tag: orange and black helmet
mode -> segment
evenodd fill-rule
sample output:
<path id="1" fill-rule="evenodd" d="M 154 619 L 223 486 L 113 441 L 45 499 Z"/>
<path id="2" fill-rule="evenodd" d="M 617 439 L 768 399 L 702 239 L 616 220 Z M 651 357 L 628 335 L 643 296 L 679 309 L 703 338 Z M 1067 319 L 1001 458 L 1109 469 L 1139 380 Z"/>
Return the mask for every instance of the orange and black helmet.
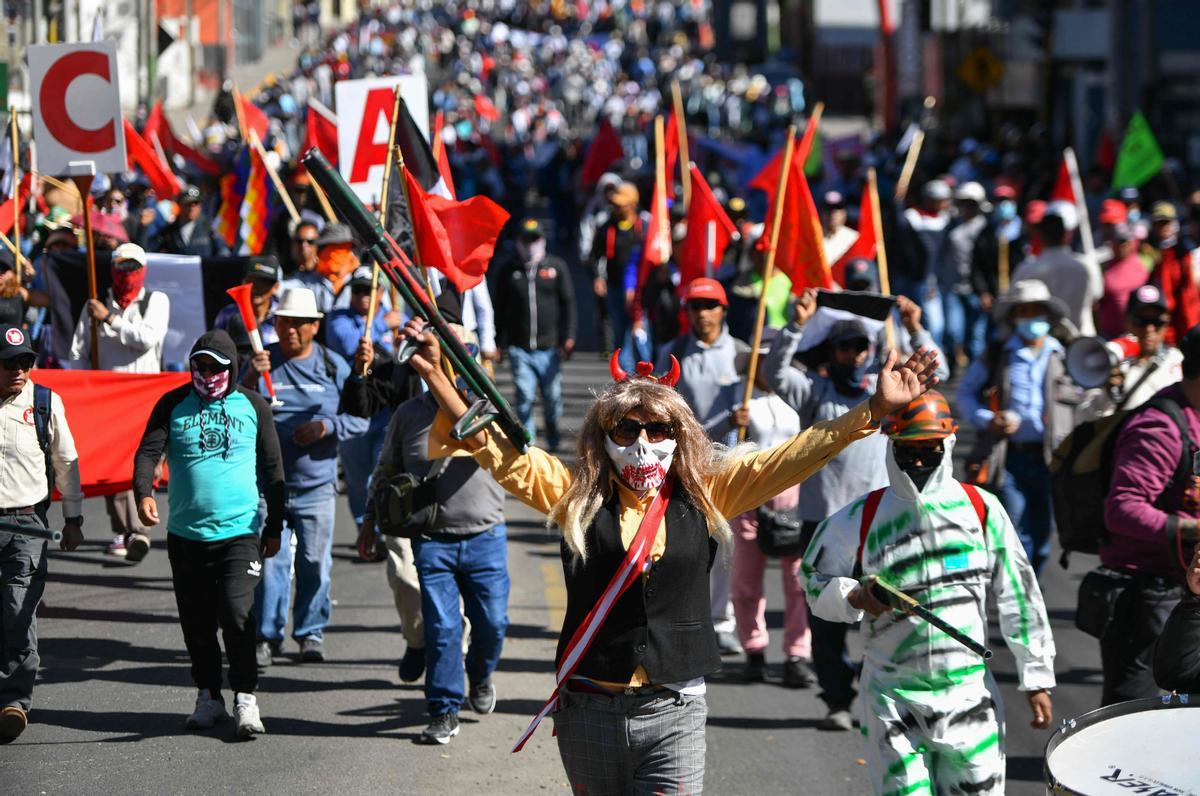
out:
<path id="1" fill-rule="evenodd" d="M 912 441 L 936 440 L 947 438 L 956 431 L 958 427 L 951 413 L 949 405 L 944 396 L 936 390 L 930 390 L 907 406 L 887 416 L 881 424 L 881 429 L 884 434 L 897 440 Z"/>

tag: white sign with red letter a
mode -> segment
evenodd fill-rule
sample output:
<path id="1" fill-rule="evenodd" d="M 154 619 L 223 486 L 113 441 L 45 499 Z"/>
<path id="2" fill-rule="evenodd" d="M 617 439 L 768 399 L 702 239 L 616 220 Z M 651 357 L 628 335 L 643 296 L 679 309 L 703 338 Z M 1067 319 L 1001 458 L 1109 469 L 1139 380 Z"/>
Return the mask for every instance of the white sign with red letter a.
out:
<path id="1" fill-rule="evenodd" d="M 375 206 L 380 199 L 396 85 L 400 87 L 401 96 L 420 131 L 428 140 L 429 116 L 427 79 L 422 75 L 406 75 L 343 81 L 334 84 L 338 125 L 338 155 L 340 172 L 362 203 Z"/>
<path id="2" fill-rule="evenodd" d="M 118 72 L 115 40 L 105 40 L 90 43 L 34 45 L 28 46 L 34 137 L 37 144 L 40 172 L 51 175 L 65 175 L 71 161 L 93 161 L 97 174 L 122 172 L 126 170 L 126 153 L 118 84 Z"/>

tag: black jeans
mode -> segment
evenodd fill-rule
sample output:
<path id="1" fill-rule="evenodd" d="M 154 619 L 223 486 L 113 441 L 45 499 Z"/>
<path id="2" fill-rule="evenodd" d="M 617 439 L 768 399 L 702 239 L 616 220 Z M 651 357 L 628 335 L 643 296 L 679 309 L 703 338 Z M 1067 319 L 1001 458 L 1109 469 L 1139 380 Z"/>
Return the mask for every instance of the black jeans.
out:
<path id="1" fill-rule="evenodd" d="M 213 542 L 199 542 L 168 533 L 168 551 L 181 627 L 192 664 L 191 673 L 197 688 L 210 690 L 215 696 L 221 691 L 222 673 L 221 649 L 217 639 L 218 625 L 222 632 L 229 664 L 229 683 L 234 692 L 254 693 L 258 676 L 255 655 L 257 621 L 253 615 L 254 592 L 263 575 L 258 536 L 250 534 Z"/>
<path id="2" fill-rule="evenodd" d="M 1158 578 L 1139 577 L 1118 598 L 1114 607 L 1112 620 L 1100 641 L 1103 676 L 1102 706 L 1133 699 L 1157 697 L 1163 693 L 1154 680 L 1152 668 L 1155 644 L 1164 629 L 1168 616 L 1182 598 L 1182 588 Z"/>
<path id="3" fill-rule="evenodd" d="M 44 540 L 0 531 L 0 708 L 13 704 L 28 712 L 31 706 L 31 698 L 40 660 L 37 647 L 36 610 L 43 594 L 47 569 L 46 544 Z M 45 528 L 44 523 L 35 515 L 13 515 L 4 517 L 6 522 L 33 528 Z"/>
<path id="4" fill-rule="evenodd" d="M 811 638 L 813 662 L 818 682 L 822 690 L 819 696 L 826 704 L 830 711 L 849 709 L 856 693 L 853 683 L 857 673 L 856 667 L 851 663 L 846 645 L 846 637 L 852 625 L 841 622 L 831 622 L 818 617 L 807 607 Z M 802 529 L 801 550 L 806 550 L 819 523 L 804 521 Z"/>

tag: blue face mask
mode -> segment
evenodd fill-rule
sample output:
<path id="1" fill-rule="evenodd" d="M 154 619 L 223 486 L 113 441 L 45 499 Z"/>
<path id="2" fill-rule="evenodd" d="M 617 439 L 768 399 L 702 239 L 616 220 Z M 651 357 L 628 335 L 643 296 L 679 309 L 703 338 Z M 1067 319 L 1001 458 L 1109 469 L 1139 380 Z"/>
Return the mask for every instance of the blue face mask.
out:
<path id="1" fill-rule="evenodd" d="M 1005 221 L 1010 221 L 1016 217 L 1017 209 L 1015 202 L 1008 200 L 1002 200 L 997 207 L 997 215 L 1000 220 Z"/>
<path id="2" fill-rule="evenodd" d="M 1016 325 L 1017 334 L 1025 341 L 1030 342 L 1045 336 L 1051 332 L 1051 323 L 1044 317 L 1040 317 L 1027 318 L 1019 320 Z"/>

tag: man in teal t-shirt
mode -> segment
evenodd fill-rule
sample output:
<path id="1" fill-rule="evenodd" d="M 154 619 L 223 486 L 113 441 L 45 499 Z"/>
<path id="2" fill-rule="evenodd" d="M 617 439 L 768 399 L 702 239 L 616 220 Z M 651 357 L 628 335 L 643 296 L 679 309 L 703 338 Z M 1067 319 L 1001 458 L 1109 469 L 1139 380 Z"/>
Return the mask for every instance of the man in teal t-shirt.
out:
<path id="1" fill-rule="evenodd" d="M 256 622 L 252 612 L 255 588 L 261 580 L 263 561 L 279 550 L 284 504 L 284 475 L 279 443 L 269 405 L 258 393 L 236 386 L 237 350 L 227 332 L 219 329 L 200 336 L 190 354 L 192 382 L 167 393 L 155 405 L 135 457 L 134 489 L 142 522 L 150 527 L 160 521 L 153 490 L 154 468 L 165 452 L 170 474 L 168 489 L 168 551 L 181 626 L 192 663 L 192 677 L 199 691 L 194 712 L 186 720 L 187 729 L 206 729 L 228 718 L 221 695 L 222 663 L 216 628 L 223 630 L 229 664 L 229 682 L 235 694 L 236 734 L 243 739 L 264 732 L 255 696 L 258 673 L 255 658 Z M 261 491 L 267 502 L 267 516 L 260 542 L 255 521 Z"/>

